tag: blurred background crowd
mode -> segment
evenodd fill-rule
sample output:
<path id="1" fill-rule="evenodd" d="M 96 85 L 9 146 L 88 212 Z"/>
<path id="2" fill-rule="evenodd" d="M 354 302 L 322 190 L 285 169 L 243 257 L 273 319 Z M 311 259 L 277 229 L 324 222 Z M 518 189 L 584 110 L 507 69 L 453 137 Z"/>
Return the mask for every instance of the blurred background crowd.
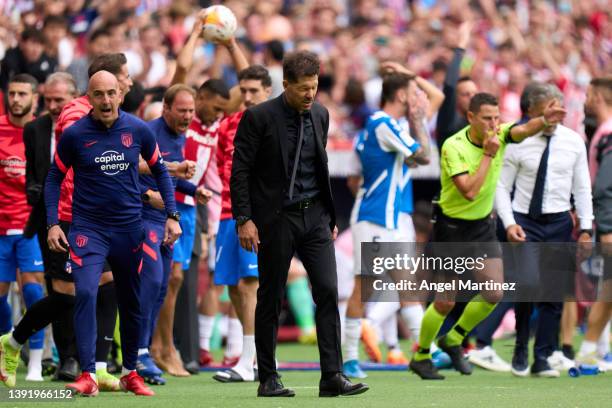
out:
<path id="1" fill-rule="evenodd" d="M 461 66 L 462 75 L 471 75 L 480 89 L 500 96 L 502 120 L 515 120 L 520 117 L 519 95 L 528 80 L 555 82 L 566 96 L 567 126 L 578 131 L 582 128 L 585 91 L 591 77 L 609 73 L 612 66 L 612 38 L 611 9 L 609 0 L 471 0 L 436 1 L 428 0 L 231 0 L 219 2 L 229 7 L 238 18 L 239 29 L 237 37 L 251 63 L 264 63 L 272 72 L 275 96 L 282 91 L 282 71 L 280 62 L 285 51 L 296 49 L 309 49 L 319 54 L 323 62 L 318 98 L 332 112 L 329 149 L 346 149 L 370 112 L 378 107 L 379 63 L 385 60 L 397 61 L 442 88 L 446 69 L 458 40 L 457 30 L 461 21 L 475 21 L 471 39 Z M 0 87 L 5 90 L 10 76 L 18 72 L 31 72 L 42 84 L 49 73 L 65 69 L 75 77 L 82 91 L 87 83 L 86 69 L 91 58 L 104 52 L 126 52 L 131 77 L 143 86 L 135 88 L 146 95 L 145 103 L 161 94 L 160 89 L 168 85 L 174 72 L 175 58 L 191 31 L 197 11 L 215 2 L 196 0 L 0 0 Z M 226 49 L 202 42 L 195 55 L 196 64 L 187 81 L 196 86 L 211 77 L 223 78 L 231 87 L 237 81 Z"/>

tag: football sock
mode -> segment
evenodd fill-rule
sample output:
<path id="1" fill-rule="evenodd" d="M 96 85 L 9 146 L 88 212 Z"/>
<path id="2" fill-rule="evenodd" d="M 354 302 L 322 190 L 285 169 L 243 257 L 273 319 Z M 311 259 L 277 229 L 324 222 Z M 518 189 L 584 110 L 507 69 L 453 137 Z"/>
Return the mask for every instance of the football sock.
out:
<path id="1" fill-rule="evenodd" d="M 497 304 L 486 302 L 480 294 L 474 297 L 466 306 L 462 314 L 456 324 L 447 334 L 447 344 L 451 346 L 457 346 L 461 344 L 466 335 L 470 333 L 472 330 L 494 310 Z"/>
<path id="2" fill-rule="evenodd" d="M 239 319 L 235 318 L 229 318 L 228 321 L 228 329 L 226 343 L 226 348 L 225 355 L 228 357 L 235 357 L 241 355 L 243 345 L 242 343 L 243 337 L 242 326 Z"/>
<path id="3" fill-rule="evenodd" d="M 426 310 L 423 316 L 418 342 L 419 348 L 414 357 L 415 361 L 419 361 L 431 358 L 431 345 L 444 321 L 446 316 L 439 313 L 435 308 L 432 302 Z"/>
<path id="4" fill-rule="evenodd" d="M 112 345 L 117 313 L 117 300 L 115 286 L 113 281 L 99 287 L 97 297 L 97 309 L 96 311 L 97 325 L 96 362 L 106 362 Z"/>
<path id="5" fill-rule="evenodd" d="M 0 296 L 0 334 L 4 334 L 10 331 L 12 327 L 11 308 L 8 302 L 8 295 Z"/>
<path id="6" fill-rule="evenodd" d="M 400 314 L 410 333 L 411 339 L 416 342 L 419 338 L 421 327 L 422 322 L 424 315 L 423 309 L 421 305 L 409 305 L 401 308 Z"/>
<path id="7" fill-rule="evenodd" d="M 213 330 L 215 321 L 215 316 L 209 316 L 201 314 L 199 316 L 199 337 L 200 349 L 202 349 L 210 351 L 210 342 L 212 335 Z"/>
<path id="8" fill-rule="evenodd" d="M 345 361 L 358 360 L 358 348 L 361 331 L 361 319 L 357 318 L 351 318 L 347 317 L 346 320 L 345 343 Z"/>
<path id="9" fill-rule="evenodd" d="M 301 277 L 287 284 L 287 296 L 293 314 L 302 333 L 312 330 L 315 326 L 313 300 L 307 277 Z"/>

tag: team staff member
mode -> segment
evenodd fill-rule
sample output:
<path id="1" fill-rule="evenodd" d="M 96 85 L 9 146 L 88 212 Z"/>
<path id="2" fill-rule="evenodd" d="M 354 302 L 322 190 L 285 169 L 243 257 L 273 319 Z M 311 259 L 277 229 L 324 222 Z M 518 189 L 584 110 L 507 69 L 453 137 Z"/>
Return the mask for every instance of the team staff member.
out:
<path id="1" fill-rule="evenodd" d="M 275 362 L 275 350 L 281 301 L 292 256 L 297 251 L 310 277 L 316 309 L 317 334 L 322 373 L 319 396 L 353 395 L 369 390 L 366 384 L 353 384 L 341 373 L 342 363 L 337 293 L 337 279 L 333 240 L 337 234 L 325 148 L 329 123 L 329 115 L 326 109 L 314 101 L 317 88 L 320 62 L 314 53 L 303 51 L 288 55 L 284 60 L 283 69 L 285 92 L 279 97 L 247 110 L 240 122 L 234 143 L 235 148 L 230 186 L 233 215 L 238 225 L 238 236 L 244 249 L 258 252 L 259 282 L 255 320 L 255 338 L 259 372 L 258 396 L 271 397 L 290 397 L 296 395 L 293 391 L 284 387 L 279 379 Z"/>
<path id="2" fill-rule="evenodd" d="M 476 242 L 487 243 L 487 258 L 483 270 L 478 272 L 477 279 L 492 279 L 497 282 L 503 282 L 503 268 L 501 260 L 501 249 L 497 242 L 494 223 L 491 217 L 496 186 L 502 166 L 504 150 L 509 143 L 518 142 L 537 133 L 546 127 L 561 122 L 566 111 L 556 106 L 547 106 L 542 115 L 522 125 L 500 124 L 498 102 L 496 97 L 487 93 L 478 93 L 470 101 L 468 116 L 469 125 L 447 140 L 442 147 L 441 164 L 441 181 L 442 187 L 433 235 L 433 242 Z M 460 345 L 463 339 L 478 323 L 488 316 L 502 296 L 501 291 L 491 290 L 482 292 L 469 302 L 451 331 L 439 340 L 438 346 L 450 356 L 455 368 L 463 374 L 471 374 L 472 368 L 464 358 Z M 424 315 L 419 340 L 419 348 L 410 363 L 411 370 L 424 379 L 444 379 L 432 364 L 430 347 L 447 315 L 456 303 L 452 300 L 441 300 L 442 296 L 447 297 L 447 293 L 437 296 L 435 301 L 427 309 Z"/>
<path id="3" fill-rule="evenodd" d="M 506 152 L 495 198 L 496 210 L 504 225 L 509 242 L 547 242 L 551 243 L 572 242 L 573 222 L 570 212 L 573 197 L 581 231 L 578 242 L 591 243 L 593 215 L 590 177 L 588 169 L 586 148 L 580 135 L 568 128 L 561 125 L 545 127 L 541 134 L 517 145 L 509 146 Z M 516 263 L 517 271 L 526 278 L 521 278 L 532 290 L 533 302 L 522 301 L 515 304 L 517 333 L 511 373 L 518 376 L 529 375 L 528 356 L 528 342 L 533 310 L 536 300 L 538 310 L 534 348 L 534 362 L 530 374 L 541 377 L 559 377 L 559 371 L 552 369 L 548 359 L 558 347 L 559 331 L 563 304 L 559 295 L 552 295 L 547 287 L 551 277 L 549 271 L 556 274 L 565 271 L 565 276 L 575 276 L 575 254 L 568 253 L 566 247 L 559 246 L 560 251 L 551 253 L 549 247 L 543 252 L 539 245 L 520 246 Z M 561 105 L 563 97 L 556 85 L 541 83 L 531 84 L 528 96 L 528 117 L 538 117 L 549 104 Z M 511 200 L 511 192 L 514 188 L 514 196 Z M 543 259 L 547 253 L 550 259 Z"/>
<path id="4" fill-rule="evenodd" d="M 121 95 L 116 77 L 107 71 L 100 71 L 90 78 L 88 93 L 93 108 L 90 114 L 79 120 L 64 132 L 57 149 L 54 163 L 48 177 L 45 190 L 49 226 L 48 243 L 53 251 L 69 251 L 76 290 L 75 315 L 75 328 L 82 373 L 75 383 L 66 386 L 78 393 L 94 396 L 98 393 L 95 375 L 95 298 L 104 260 L 108 258 L 116 284 L 120 317 L 123 364 L 121 388 L 139 395 L 154 395 L 135 371 L 141 320 L 140 307 L 140 273 L 142 258 L 143 228 L 141 214 L 142 209 L 140 189 L 138 183 L 138 164 L 140 154 L 146 160 L 155 176 L 168 213 L 163 242 L 171 245 L 180 234 L 179 217 L 174 200 L 172 182 L 161 157 L 154 136 L 143 121 L 119 110 Z M 74 169 L 73 223 L 67 240 L 57 223 L 57 208 L 61 181 L 70 167 Z"/>

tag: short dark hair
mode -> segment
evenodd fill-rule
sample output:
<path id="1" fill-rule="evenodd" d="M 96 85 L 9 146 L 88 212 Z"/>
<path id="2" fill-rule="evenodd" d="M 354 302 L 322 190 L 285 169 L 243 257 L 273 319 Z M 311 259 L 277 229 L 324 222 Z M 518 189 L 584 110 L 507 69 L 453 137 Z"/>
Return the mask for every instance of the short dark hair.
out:
<path id="1" fill-rule="evenodd" d="M 295 52 L 292 52 L 286 55 L 283 60 L 283 76 L 285 80 L 293 83 L 297 82 L 300 77 L 307 76 L 318 76 L 320 69 L 320 62 L 318 57 L 315 53 L 308 51 L 299 51 Z"/>
<path id="2" fill-rule="evenodd" d="M 105 36 L 110 37 L 110 32 L 104 28 L 100 28 L 91 32 L 88 39 L 89 42 L 93 42 L 97 40 L 100 36 L 101 37 Z"/>
<path id="3" fill-rule="evenodd" d="M 164 104 L 169 105 L 167 106 L 172 106 L 175 99 L 179 92 L 188 92 L 195 100 L 195 92 L 193 88 L 187 85 L 178 83 L 168 88 L 164 94 L 163 99 Z"/>
<path id="4" fill-rule="evenodd" d="M 603 77 L 593 78 L 590 83 L 591 86 L 601 92 L 605 102 L 607 105 L 612 106 L 612 76 L 605 76 Z"/>
<path id="5" fill-rule="evenodd" d="M 203 92 L 207 92 L 214 95 L 218 95 L 226 99 L 230 98 L 229 90 L 227 86 L 223 80 L 213 78 L 206 81 L 201 85 L 197 92 L 199 94 Z"/>
<path id="6" fill-rule="evenodd" d="M 121 71 L 122 67 L 127 64 L 127 60 L 126 56 L 122 53 L 114 53 L 110 54 L 104 54 L 96 57 L 90 65 L 88 71 L 88 77 L 90 78 L 96 73 L 100 71 L 108 71 L 114 75 L 118 75 Z"/>
<path id="7" fill-rule="evenodd" d="M 494 95 L 484 92 L 475 94 L 470 101 L 468 110 L 474 114 L 478 113 L 483 105 L 487 105 L 498 106 L 498 99 Z"/>
<path id="8" fill-rule="evenodd" d="M 462 82 L 470 81 L 474 81 L 473 80 L 470 76 L 465 75 L 467 76 L 463 76 L 459 78 L 457 82 L 458 84 Z"/>
<path id="9" fill-rule="evenodd" d="M 415 77 L 408 74 L 394 72 L 383 76 L 383 80 L 381 98 L 381 107 L 388 103 L 393 102 L 395 98 L 398 91 L 408 86 L 410 82 Z"/>
<path id="10" fill-rule="evenodd" d="M 51 26 L 60 26 L 67 29 L 68 27 L 68 20 L 65 18 L 61 16 L 51 15 L 52 16 L 48 16 L 44 19 L 43 26 L 43 30 L 48 27 Z"/>
<path id="11" fill-rule="evenodd" d="M 255 64 L 257 65 L 252 65 L 242 70 L 238 74 L 238 81 L 247 80 L 260 80 L 262 87 L 269 87 L 273 84 L 271 78 L 267 69 L 261 65 Z"/>
<path id="12" fill-rule="evenodd" d="M 32 41 L 37 42 L 41 44 L 45 44 L 45 40 L 44 36 L 41 31 L 36 29 L 32 27 L 27 27 L 21 34 L 21 41 Z"/>
<path id="13" fill-rule="evenodd" d="M 126 93 L 120 107 L 123 111 L 134 114 L 138 111 L 145 98 L 144 88 L 142 84 L 138 81 L 134 81 L 128 93 Z"/>
<path id="14" fill-rule="evenodd" d="M 274 60 L 279 62 L 283 60 L 284 54 L 284 47 L 282 42 L 278 40 L 270 40 L 266 45 L 266 49 L 269 51 L 271 56 Z"/>
<path id="15" fill-rule="evenodd" d="M 36 93 L 39 84 L 38 82 L 32 75 L 24 73 L 20 73 L 22 74 L 17 74 L 15 75 L 9 80 L 9 84 L 14 83 L 19 83 L 30 84 L 32 89 L 32 93 Z"/>

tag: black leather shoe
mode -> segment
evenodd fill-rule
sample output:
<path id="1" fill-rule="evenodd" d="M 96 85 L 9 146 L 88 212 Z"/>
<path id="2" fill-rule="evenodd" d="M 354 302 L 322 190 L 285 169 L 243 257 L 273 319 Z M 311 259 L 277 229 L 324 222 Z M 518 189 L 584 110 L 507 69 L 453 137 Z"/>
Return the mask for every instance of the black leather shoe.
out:
<path id="1" fill-rule="evenodd" d="M 200 372 L 200 367 L 198 362 L 196 361 L 192 361 L 183 365 L 186 371 L 193 375 L 198 375 Z"/>
<path id="2" fill-rule="evenodd" d="M 441 337 L 438 341 L 438 345 L 442 350 L 448 354 L 451 359 L 453 367 L 463 375 L 471 375 L 473 370 L 472 366 L 467 360 L 464 355 L 462 349 L 460 345 L 455 346 L 451 346 L 447 344 L 447 339 L 446 335 Z"/>
<path id="3" fill-rule="evenodd" d="M 338 373 L 326 380 L 321 380 L 319 386 L 319 397 L 329 397 L 344 396 L 357 395 L 365 392 L 369 390 L 368 384 L 360 383 L 353 384 L 344 374 Z"/>
<path id="4" fill-rule="evenodd" d="M 57 370 L 57 380 L 64 381 L 75 381 L 80 374 L 80 370 L 78 361 L 72 357 L 68 357 L 63 363 Z"/>
<path id="5" fill-rule="evenodd" d="M 295 392 L 289 388 L 285 388 L 280 380 L 275 376 L 269 378 L 264 382 L 259 384 L 257 395 L 259 397 L 295 397 Z"/>

